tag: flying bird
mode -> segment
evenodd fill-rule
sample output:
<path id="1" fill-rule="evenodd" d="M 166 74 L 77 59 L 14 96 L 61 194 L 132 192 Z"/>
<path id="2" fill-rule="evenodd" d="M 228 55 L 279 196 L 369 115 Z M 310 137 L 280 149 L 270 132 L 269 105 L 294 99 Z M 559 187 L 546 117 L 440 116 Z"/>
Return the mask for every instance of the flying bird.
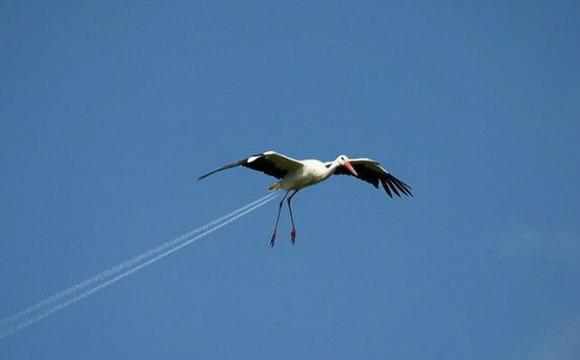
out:
<path id="1" fill-rule="evenodd" d="M 334 161 L 324 162 L 310 159 L 304 160 L 298 160 L 273 151 L 267 151 L 223 166 L 197 178 L 201 180 L 219 171 L 241 166 L 262 172 L 279 180 L 267 188 L 270 190 L 284 190 L 285 194 L 279 204 L 274 229 L 270 241 L 270 247 L 274 246 L 280 214 L 285 199 L 288 198 L 287 202 L 292 225 L 290 239 L 293 245 L 296 238 L 296 229 L 294 223 L 291 204 L 291 200 L 301 189 L 321 182 L 327 179 L 332 175 L 350 175 L 367 182 L 378 188 L 380 183 L 389 197 L 405 195 L 412 197 L 411 187 L 392 175 L 375 160 L 364 158 L 349 159 L 346 155 L 340 155 Z"/>

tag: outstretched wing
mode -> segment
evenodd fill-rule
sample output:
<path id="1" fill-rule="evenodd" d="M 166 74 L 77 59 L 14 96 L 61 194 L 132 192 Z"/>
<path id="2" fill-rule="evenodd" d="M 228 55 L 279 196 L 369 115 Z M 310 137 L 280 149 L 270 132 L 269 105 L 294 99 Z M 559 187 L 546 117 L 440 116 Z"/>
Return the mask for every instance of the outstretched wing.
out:
<path id="1" fill-rule="evenodd" d="M 380 181 L 386 193 L 391 197 L 393 197 L 393 193 L 401 198 L 401 193 L 412 198 L 411 187 L 402 181 L 392 175 L 376 161 L 366 158 L 360 158 L 356 159 L 350 159 L 349 161 L 358 174 L 358 178 L 367 182 L 378 188 Z M 349 175 L 353 176 L 351 172 L 343 166 L 339 166 L 334 173 L 336 175 Z M 329 167 L 332 162 L 328 162 L 324 164 Z"/>
<path id="2" fill-rule="evenodd" d="M 217 172 L 239 166 L 243 166 L 255 170 L 259 171 L 279 179 L 283 177 L 288 173 L 302 167 L 302 163 L 295 159 L 273 151 L 268 151 L 263 153 L 254 155 L 244 159 L 226 165 L 201 176 L 197 179 L 201 180 Z"/>

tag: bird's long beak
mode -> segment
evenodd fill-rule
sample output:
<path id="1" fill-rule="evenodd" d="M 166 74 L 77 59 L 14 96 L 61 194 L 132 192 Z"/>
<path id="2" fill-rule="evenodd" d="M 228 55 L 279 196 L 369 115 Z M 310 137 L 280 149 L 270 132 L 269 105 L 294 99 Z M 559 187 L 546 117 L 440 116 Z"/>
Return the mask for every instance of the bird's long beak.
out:
<path id="1" fill-rule="evenodd" d="M 348 160 L 345 160 L 344 166 L 350 171 L 353 175 L 358 177 L 358 174 L 351 164 Z"/>

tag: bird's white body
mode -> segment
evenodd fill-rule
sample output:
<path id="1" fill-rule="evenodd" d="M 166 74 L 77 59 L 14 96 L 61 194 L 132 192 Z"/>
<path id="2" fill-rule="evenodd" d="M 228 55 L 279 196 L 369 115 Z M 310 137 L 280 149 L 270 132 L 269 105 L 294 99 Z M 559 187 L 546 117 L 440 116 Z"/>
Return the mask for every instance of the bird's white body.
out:
<path id="1" fill-rule="evenodd" d="M 270 190 L 280 189 L 289 190 L 298 190 L 318 183 L 330 177 L 336 166 L 326 167 L 324 163 L 318 160 L 308 159 L 300 161 L 302 166 L 288 173 L 278 182 L 269 187 Z"/>

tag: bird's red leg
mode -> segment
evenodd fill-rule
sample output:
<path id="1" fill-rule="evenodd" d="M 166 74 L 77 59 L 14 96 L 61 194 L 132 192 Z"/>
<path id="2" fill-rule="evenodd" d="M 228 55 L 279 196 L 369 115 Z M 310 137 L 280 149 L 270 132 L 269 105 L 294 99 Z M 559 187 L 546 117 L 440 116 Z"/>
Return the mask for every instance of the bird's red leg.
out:
<path id="1" fill-rule="evenodd" d="M 296 243 L 295 242 L 296 235 L 296 231 L 294 223 L 291 205 L 291 202 L 292 198 L 296 195 L 299 190 L 295 190 L 293 194 L 288 198 L 288 207 L 289 209 L 292 226 L 292 229 L 290 235 L 292 244 Z"/>
<path id="2" fill-rule="evenodd" d="M 288 195 L 289 193 L 289 191 L 288 190 L 280 202 L 278 208 L 274 230 L 271 237 L 270 242 L 270 247 L 273 248 L 275 241 L 277 228 L 280 216 L 282 206 L 283 206 L 284 201 Z"/>

